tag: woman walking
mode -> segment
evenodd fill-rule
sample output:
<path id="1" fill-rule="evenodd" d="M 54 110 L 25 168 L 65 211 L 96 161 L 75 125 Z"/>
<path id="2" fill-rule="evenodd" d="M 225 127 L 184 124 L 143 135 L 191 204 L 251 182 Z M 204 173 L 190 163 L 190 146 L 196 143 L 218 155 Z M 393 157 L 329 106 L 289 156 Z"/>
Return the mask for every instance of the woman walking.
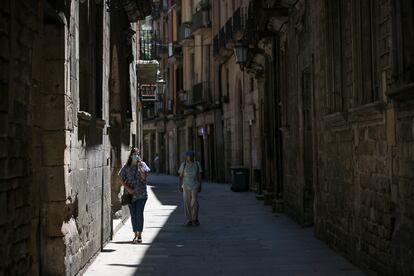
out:
<path id="1" fill-rule="evenodd" d="M 124 188 L 132 197 L 131 203 L 128 205 L 130 212 L 133 231 L 135 235 L 131 243 L 142 243 L 142 235 L 144 219 L 143 211 L 147 200 L 147 191 L 146 178 L 147 174 L 144 169 L 139 153 L 139 149 L 133 148 L 130 153 L 127 163 L 122 167 L 118 174 L 122 181 Z"/>

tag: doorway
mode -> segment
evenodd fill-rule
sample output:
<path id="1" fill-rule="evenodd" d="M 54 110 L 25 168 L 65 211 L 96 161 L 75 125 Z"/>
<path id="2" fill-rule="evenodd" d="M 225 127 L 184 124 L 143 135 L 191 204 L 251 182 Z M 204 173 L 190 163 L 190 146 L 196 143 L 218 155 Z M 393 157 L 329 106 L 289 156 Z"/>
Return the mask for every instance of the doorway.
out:
<path id="1" fill-rule="evenodd" d="M 311 83 L 312 78 L 310 67 L 306 67 L 302 72 L 302 90 L 303 112 L 303 144 L 304 148 L 303 153 L 303 168 L 304 178 L 303 201 L 303 208 L 304 216 L 303 214 L 304 225 L 312 227 L 314 214 L 313 208 L 314 198 L 314 174 L 313 176 L 314 162 L 313 128 L 313 91 Z"/>
<path id="2" fill-rule="evenodd" d="M 197 153 L 199 158 L 198 159 L 204 172 L 206 171 L 205 160 L 205 142 L 204 144 L 205 136 L 205 129 L 204 127 L 200 127 L 198 128 L 197 145 L 198 146 Z M 205 173 L 204 175 L 203 173 L 203 179 L 204 177 Z"/>
<path id="3" fill-rule="evenodd" d="M 170 131 L 168 137 L 168 173 L 174 175 L 175 173 L 175 163 L 174 152 L 175 146 L 174 139 L 174 135 L 173 131 Z"/>
<path id="4" fill-rule="evenodd" d="M 208 126 L 208 151 L 209 171 L 209 180 L 215 180 L 216 175 L 215 156 L 215 152 L 214 129 L 214 125 L 212 124 Z"/>

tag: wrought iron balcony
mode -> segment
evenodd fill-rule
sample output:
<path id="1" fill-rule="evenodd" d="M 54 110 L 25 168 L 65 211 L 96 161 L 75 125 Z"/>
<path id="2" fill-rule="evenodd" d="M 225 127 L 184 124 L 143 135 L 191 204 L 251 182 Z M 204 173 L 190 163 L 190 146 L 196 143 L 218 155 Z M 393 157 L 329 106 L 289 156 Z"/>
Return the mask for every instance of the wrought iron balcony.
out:
<path id="1" fill-rule="evenodd" d="M 215 36 L 213 39 L 213 52 L 217 60 L 223 61 L 233 54 L 233 47 L 235 42 L 242 39 L 246 33 L 249 14 L 249 7 L 239 7 Z"/>
<path id="2" fill-rule="evenodd" d="M 168 56 L 168 47 L 167 45 L 162 43 L 163 42 L 158 42 L 160 43 L 157 43 L 155 48 L 156 50 L 156 54 L 157 58 L 167 58 Z"/>
<path id="3" fill-rule="evenodd" d="M 108 7 L 108 11 L 111 12 L 111 11 L 123 9 L 126 13 L 129 21 L 132 22 L 136 22 L 136 21 L 145 19 L 145 17 L 151 14 L 152 8 L 152 1 L 150 0 L 107 0 L 106 3 Z"/>
<path id="4" fill-rule="evenodd" d="M 210 92 L 210 82 L 208 81 L 204 81 L 206 82 L 201 82 L 194 85 L 193 86 L 191 102 L 189 103 L 194 104 L 198 104 L 207 103 L 211 101 Z"/>
<path id="5" fill-rule="evenodd" d="M 174 103 L 173 99 L 167 99 L 166 104 L 166 109 L 165 111 L 167 115 L 172 114 L 174 110 Z"/>
<path id="6" fill-rule="evenodd" d="M 158 100 L 158 96 L 156 92 L 156 85 L 146 84 L 142 84 L 139 88 L 141 102 L 143 103 L 144 108 L 146 108 L 153 107 L 155 102 Z"/>
<path id="7" fill-rule="evenodd" d="M 248 12 L 248 7 L 239 7 L 235 12 L 233 15 L 233 38 L 236 40 L 241 40 L 247 28 Z"/>
<path id="8" fill-rule="evenodd" d="M 155 49 L 153 39 L 153 34 L 152 30 L 141 30 L 140 39 L 140 60 L 155 60 Z"/>
<path id="9" fill-rule="evenodd" d="M 183 56 L 182 47 L 178 42 L 172 42 L 168 44 L 168 57 L 171 59 L 169 60 L 177 64 L 181 64 Z"/>
<path id="10" fill-rule="evenodd" d="M 218 55 L 219 51 L 219 38 L 217 34 L 215 37 L 214 35 L 213 42 L 213 52 L 214 56 Z"/>
<path id="11" fill-rule="evenodd" d="M 233 51 L 230 44 L 226 43 L 227 41 L 226 37 L 227 37 L 226 33 L 226 29 L 224 25 L 220 30 L 215 36 L 213 40 L 213 52 L 216 60 L 223 62 L 229 57 L 233 54 Z"/>
<path id="12" fill-rule="evenodd" d="M 153 20 L 159 20 L 160 18 L 162 7 L 162 6 L 161 2 L 159 2 L 153 1 L 152 6 L 152 10 L 151 15 Z"/>
<path id="13" fill-rule="evenodd" d="M 177 93 L 177 98 L 178 102 L 180 102 L 182 104 L 186 105 L 188 102 L 188 91 L 184 90 L 179 90 Z"/>
<path id="14" fill-rule="evenodd" d="M 191 27 L 190 27 L 187 25 L 181 25 L 178 27 L 177 38 L 178 42 L 183 43 L 184 43 L 189 40 L 191 40 L 193 39 L 192 34 Z"/>
<path id="15" fill-rule="evenodd" d="M 156 110 L 155 106 L 150 107 L 146 108 L 142 111 L 142 116 L 144 121 L 148 121 L 156 118 L 157 112 L 156 114 L 155 108 Z"/>
<path id="16" fill-rule="evenodd" d="M 165 115 L 165 111 L 164 102 L 155 102 L 153 106 L 145 108 L 142 111 L 142 116 L 144 121 L 150 121 L 162 116 Z"/>
<path id="17" fill-rule="evenodd" d="M 192 23 L 192 32 L 195 33 L 199 33 L 203 31 L 204 30 L 206 31 L 211 30 L 211 23 L 210 10 L 202 10 L 202 9 L 193 14 Z"/>
<path id="18" fill-rule="evenodd" d="M 227 43 L 228 43 L 232 42 L 233 38 L 233 19 L 234 18 L 230 17 L 225 24 L 224 29 L 225 27 L 225 39 Z"/>

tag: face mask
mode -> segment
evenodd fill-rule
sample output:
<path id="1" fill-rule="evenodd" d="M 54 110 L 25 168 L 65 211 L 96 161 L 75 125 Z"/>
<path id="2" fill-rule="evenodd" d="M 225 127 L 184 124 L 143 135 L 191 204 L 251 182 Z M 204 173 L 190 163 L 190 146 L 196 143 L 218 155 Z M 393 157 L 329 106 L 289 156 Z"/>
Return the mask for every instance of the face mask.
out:
<path id="1" fill-rule="evenodd" d="M 139 155 L 132 155 L 132 160 L 134 161 L 138 161 L 139 159 Z"/>

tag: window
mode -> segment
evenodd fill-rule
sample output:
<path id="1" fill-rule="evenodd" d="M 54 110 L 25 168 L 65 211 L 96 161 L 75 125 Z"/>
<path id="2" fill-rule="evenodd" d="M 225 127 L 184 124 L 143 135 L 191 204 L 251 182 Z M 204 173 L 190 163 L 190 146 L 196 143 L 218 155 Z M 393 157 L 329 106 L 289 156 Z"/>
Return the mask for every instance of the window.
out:
<path id="1" fill-rule="evenodd" d="M 79 4 L 79 102 L 79 110 L 89 112 L 90 108 L 89 104 L 90 100 L 89 98 L 91 89 L 90 84 L 91 71 L 90 52 L 89 27 L 90 29 L 89 14 L 89 5 L 88 1 L 81 1 Z"/>
<path id="2" fill-rule="evenodd" d="M 376 48 L 375 37 L 376 29 L 375 25 L 374 2 L 373 0 L 360 0 L 355 2 L 354 10 L 355 32 L 356 37 L 354 37 L 356 48 L 355 46 L 357 64 L 356 68 L 355 93 L 353 99 L 355 105 L 361 105 L 373 102 L 379 100 L 379 90 L 376 69 Z"/>
<path id="3" fill-rule="evenodd" d="M 287 41 L 283 42 L 283 47 L 280 53 L 280 66 L 279 64 L 280 69 L 279 71 L 280 77 L 281 101 L 280 106 L 281 104 L 282 114 L 282 124 L 285 128 L 289 125 L 288 114 L 288 93 L 287 88 L 288 90 L 287 80 L 288 82 L 287 73 L 287 69 L 286 48 L 286 42 Z"/>
<path id="4" fill-rule="evenodd" d="M 342 111 L 343 107 L 342 70 L 342 28 L 341 5 L 341 0 L 333 0 L 331 1 L 327 1 L 329 17 L 327 21 L 328 25 L 328 35 L 329 67 L 329 76 L 328 78 L 330 82 L 328 86 L 328 91 L 326 108 L 328 114 Z"/>
<path id="5" fill-rule="evenodd" d="M 176 69 L 176 90 L 177 92 L 181 90 L 183 90 L 183 69 L 184 68 L 180 67 Z"/>
<path id="6" fill-rule="evenodd" d="M 103 99 L 102 98 L 103 89 L 102 85 L 103 81 L 103 11 L 104 7 L 102 3 L 95 4 L 95 1 L 81 1 L 79 4 L 79 107 L 80 111 L 84 111 L 89 113 L 97 118 L 102 118 Z"/>
<path id="7" fill-rule="evenodd" d="M 395 0 L 397 1 L 393 1 L 393 44 L 395 44 L 394 51 L 394 60 L 393 77 L 395 78 L 399 86 L 414 82 L 414 5 L 413 1 Z"/>
<path id="8" fill-rule="evenodd" d="M 136 147 L 136 134 L 132 134 L 131 137 L 131 143 L 132 147 Z"/>
<path id="9" fill-rule="evenodd" d="M 104 8 L 102 2 L 98 1 L 96 5 L 96 28 L 95 32 L 96 36 L 95 45 L 94 50 L 95 48 L 95 61 L 94 63 L 96 67 L 95 72 L 95 114 L 96 118 L 103 118 L 103 100 L 102 96 L 103 92 L 103 57 L 104 59 L 103 52 L 103 10 Z"/>

